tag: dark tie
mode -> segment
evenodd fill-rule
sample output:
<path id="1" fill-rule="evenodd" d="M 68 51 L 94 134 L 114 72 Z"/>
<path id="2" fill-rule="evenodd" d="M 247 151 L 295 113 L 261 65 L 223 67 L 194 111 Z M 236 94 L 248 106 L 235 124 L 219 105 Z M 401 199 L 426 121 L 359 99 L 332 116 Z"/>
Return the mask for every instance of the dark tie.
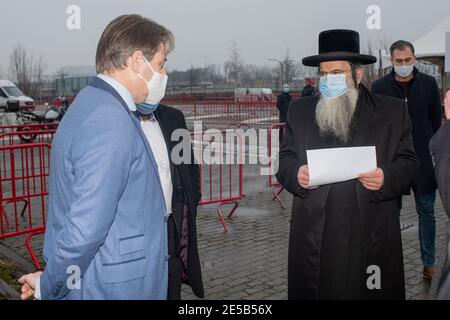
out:
<path id="1" fill-rule="evenodd" d="M 134 116 L 139 120 L 140 120 L 140 115 L 138 111 L 131 111 Z"/>

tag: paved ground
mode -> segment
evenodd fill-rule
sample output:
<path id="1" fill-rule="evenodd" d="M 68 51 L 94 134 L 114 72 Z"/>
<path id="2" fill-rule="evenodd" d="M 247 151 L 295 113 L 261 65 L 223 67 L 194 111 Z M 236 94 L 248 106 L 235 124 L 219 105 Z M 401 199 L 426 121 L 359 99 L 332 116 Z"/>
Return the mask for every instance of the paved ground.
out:
<path id="1" fill-rule="evenodd" d="M 206 299 L 287 299 L 287 250 L 291 201 L 292 197 L 285 192 L 282 198 L 289 207 L 285 210 L 281 209 L 276 203 L 271 201 L 268 190 L 251 192 L 247 198 L 243 199 L 234 219 L 229 222 L 229 230 L 226 234 L 222 232 L 220 224 L 215 218 L 214 209 L 201 208 L 198 219 L 200 255 L 202 261 Z M 437 282 L 430 284 L 423 280 L 421 276 L 422 267 L 418 239 L 417 217 L 412 197 L 406 197 L 404 201 L 404 207 L 402 213 L 402 223 L 411 226 L 402 232 L 404 253 L 407 299 L 431 299 L 435 294 Z M 447 218 L 439 201 L 437 207 L 437 243 L 438 263 L 441 264 L 443 258 L 445 239 L 445 225 Z M 186 286 L 183 291 L 183 298 L 188 299 L 195 298 Z"/>
<path id="2" fill-rule="evenodd" d="M 222 226 L 218 220 L 215 205 L 200 206 L 198 217 L 198 228 L 199 248 L 203 271 L 206 299 L 287 299 L 287 250 L 291 201 L 292 197 L 284 192 L 282 198 L 288 207 L 284 211 L 277 203 L 272 201 L 269 190 L 265 186 L 265 178 L 259 176 L 259 169 L 254 166 L 245 166 L 246 178 L 244 190 L 248 195 L 242 200 L 234 218 L 228 221 L 228 232 L 224 233 Z M 411 197 L 405 197 L 401 220 L 408 226 L 402 233 L 404 250 L 405 272 L 408 299 L 426 299 L 433 298 L 437 283 L 429 284 L 422 280 L 421 273 L 422 269 L 417 232 L 417 218 Z M 445 224 L 447 220 L 439 200 L 437 207 L 437 241 L 438 263 L 441 264 L 443 258 L 445 239 Z M 24 245 L 24 236 L 12 239 L 0 240 L 0 244 L 8 247 L 26 259 L 30 260 Z M 40 256 L 43 236 L 38 234 L 32 241 Z M 195 299 L 188 286 L 183 286 L 182 299 Z"/>

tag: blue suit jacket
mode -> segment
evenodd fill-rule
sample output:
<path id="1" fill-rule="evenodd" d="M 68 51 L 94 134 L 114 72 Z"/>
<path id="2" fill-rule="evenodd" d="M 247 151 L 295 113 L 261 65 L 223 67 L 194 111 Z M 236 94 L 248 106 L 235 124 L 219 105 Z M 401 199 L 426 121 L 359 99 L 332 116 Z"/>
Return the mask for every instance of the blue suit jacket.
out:
<path id="1" fill-rule="evenodd" d="M 118 93 L 109 84 L 96 77 L 89 86 L 80 92 L 61 122 L 52 145 L 50 187 L 48 217 L 44 245 L 44 256 L 46 268 L 40 279 L 41 299 L 167 299 L 168 274 L 167 215 L 156 163 L 139 122 L 130 111 Z M 81 272 L 80 289 L 71 289 L 75 274 L 70 266 L 77 266 Z"/>

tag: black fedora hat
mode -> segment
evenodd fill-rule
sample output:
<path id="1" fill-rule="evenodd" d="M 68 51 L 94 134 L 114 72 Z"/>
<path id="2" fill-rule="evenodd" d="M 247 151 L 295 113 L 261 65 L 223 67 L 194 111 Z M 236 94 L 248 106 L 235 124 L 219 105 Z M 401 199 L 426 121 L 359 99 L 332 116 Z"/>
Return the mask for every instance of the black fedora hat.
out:
<path id="1" fill-rule="evenodd" d="M 303 65 L 313 67 L 318 67 L 321 62 L 332 61 L 347 61 L 366 65 L 375 63 L 378 59 L 374 56 L 368 55 L 364 55 L 360 53 L 360 41 L 358 32 L 351 30 L 335 29 L 337 30 L 329 30 L 321 32 L 319 36 L 319 54 L 314 56 L 307 57 L 302 60 Z"/>

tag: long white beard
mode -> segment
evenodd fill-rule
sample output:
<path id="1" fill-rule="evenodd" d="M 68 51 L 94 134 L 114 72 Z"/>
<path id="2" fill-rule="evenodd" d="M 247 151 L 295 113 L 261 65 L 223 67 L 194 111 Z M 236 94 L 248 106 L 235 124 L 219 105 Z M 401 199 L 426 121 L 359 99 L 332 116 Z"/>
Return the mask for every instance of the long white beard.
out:
<path id="1" fill-rule="evenodd" d="M 358 101 L 359 89 L 351 88 L 344 94 L 334 99 L 326 99 L 322 97 L 319 101 L 316 107 L 316 122 L 320 130 L 320 135 L 323 137 L 332 135 L 344 143 L 348 141 L 350 130 L 350 126 L 356 107 Z"/>

